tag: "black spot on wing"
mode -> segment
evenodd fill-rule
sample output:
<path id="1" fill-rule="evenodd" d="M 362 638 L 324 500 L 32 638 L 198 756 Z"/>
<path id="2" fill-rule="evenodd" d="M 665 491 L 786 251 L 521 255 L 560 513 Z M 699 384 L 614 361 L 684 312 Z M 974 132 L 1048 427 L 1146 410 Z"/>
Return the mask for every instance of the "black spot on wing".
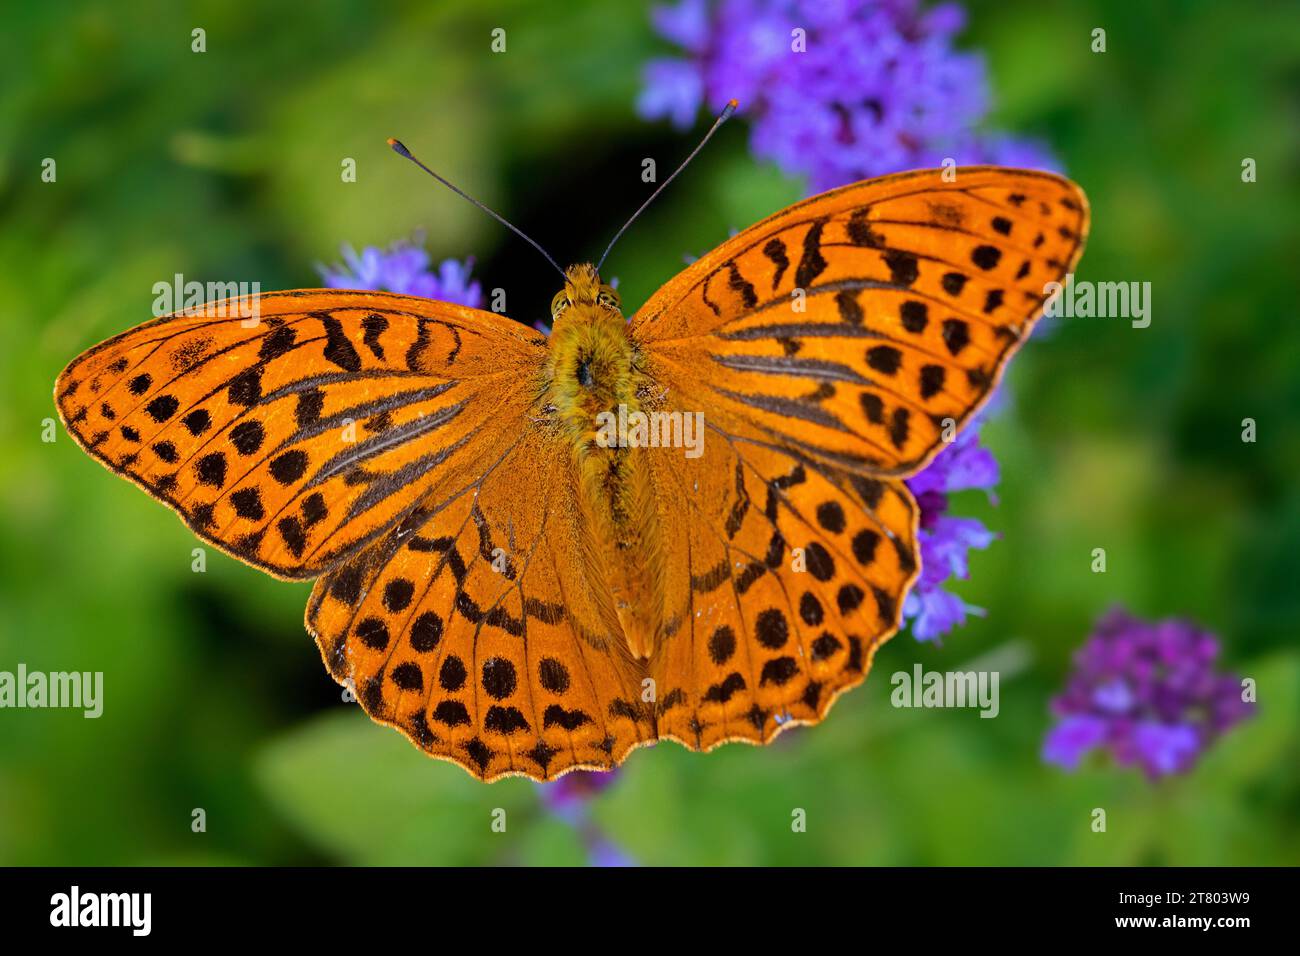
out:
<path id="1" fill-rule="evenodd" d="M 928 308 L 926 304 L 918 301 L 910 300 L 904 302 L 900 309 L 900 319 L 902 324 L 907 331 L 914 334 L 922 333 L 928 323 Z"/>
<path id="2" fill-rule="evenodd" d="M 884 261 L 891 273 L 891 281 L 896 285 L 909 288 L 919 277 L 918 259 L 914 254 L 898 250 L 888 250 L 883 257 Z"/>
<path id="3" fill-rule="evenodd" d="M 942 278 L 942 285 L 944 289 L 949 295 L 956 296 L 960 294 L 966 283 L 968 277 L 963 274 L 954 272 L 948 272 Z"/>
<path id="4" fill-rule="evenodd" d="M 160 423 L 165 421 L 175 414 L 179 406 L 179 401 L 174 396 L 162 395 L 153 399 L 146 405 L 145 410 L 155 421 Z"/>
<path id="5" fill-rule="evenodd" d="M 847 231 L 850 240 L 854 245 L 873 248 L 881 248 L 884 244 L 883 238 L 872 230 L 869 220 L 869 207 L 862 207 L 852 214 L 848 223 Z"/>
<path id="6" fill-rule="evenodd" d="M 976 266 L 985 271 L 993 269 L 999 262 L 1002 254 L 999 248 L 988 245 L 982 245 L 975 248 L 972 253 L 972 261 Z"/>
<path id="7" fill-rule="evenodd" d="M 232 428 L 229 435 L 230 440 L 240 454 L 246 456 L 256 453 L 262 446 L 265 435 L 264 426 L 257 420 L 245 420 Z"/>
<path id="8" fill-rule="evenodd" d="M 928 364 L 922 367 L 920 374 L 920 387 L 921 397 L 927 400 L 943 389 L 946 375 L 945 370 L 941 365 Z"/>
<path id="9" fill-rule="evenodd" d="M 293 348 L 296 338 L 294 328 L 288 325 L 283 325 L 274 329 L 263 339 L 259 352 L 259 357 L 263 362 L 284 355 Z"/>
<path id="10" fill-rule="evenodd" d="M 202 434 L 211 426 L 211 418 L 208 411 L 200 408 L 190 412 L 181 419 L 182 424 L 194 437 Z"/>
<path id="11" fill-rule="evenodd" d="M 970 343 L 968 325 L 962 320 L 951 318 L 944 320 L 942 328 L 942 336 L 946 346 L 951 355 L 956 356 Z"/>
<path id="12" fill-rule="evenodd" d="M 736 638 L 733 629 L 727 625 L 720 625 L 711 635 L 708 642 L 708 648 L 711 659 L 717 665 L 725 664 L 733 656 L 736 646 Z"/>
<path id="13" fill-rule="evenodd" d="M 909 432 L 909 410 L 905 408 L 896 408 L 891 416 L 889 435 L 891 441 L 897 449 L 902 450 L 907 440 Z"/>
<path id="14" fill-rule="evenodd" d="M 224 453 L 215 452 L 206 455 L 199 459 L 195 467 L 197 478 L 203 484 L 215 487 L 220 487 L 224 485 L 227 471 L 227 463 Z"/>

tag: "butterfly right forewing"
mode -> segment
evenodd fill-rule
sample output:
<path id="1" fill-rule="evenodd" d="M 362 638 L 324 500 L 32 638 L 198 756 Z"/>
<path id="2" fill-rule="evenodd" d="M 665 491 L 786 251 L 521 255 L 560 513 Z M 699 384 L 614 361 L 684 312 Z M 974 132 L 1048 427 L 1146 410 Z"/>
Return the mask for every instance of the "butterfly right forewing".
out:
<path id="1" fill-rule="evenodd" d="M 1012 354 L 1024 343 L 1042 310 L 1048 283 L 1064 281 L 1081 253 L 1088 226 L 1087 202 L 1078 186 L 1053 174 L 985 167 L 906 173 L 848 186 L 806 200 L 732 237 L 665 285 L 632 318 L 631 333 L 646 351 L 654 376 L 680 400 L 741 423 L 774 443 L 864 474 L 907 476 L 923 466 L 988 397 Z"/>

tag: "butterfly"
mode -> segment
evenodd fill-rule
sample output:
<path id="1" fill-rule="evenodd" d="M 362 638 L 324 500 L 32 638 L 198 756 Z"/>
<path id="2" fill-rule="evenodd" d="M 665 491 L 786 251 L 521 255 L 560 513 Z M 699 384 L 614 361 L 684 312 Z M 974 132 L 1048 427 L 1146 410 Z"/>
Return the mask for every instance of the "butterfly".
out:
<path id="1" fill-rule="evenodd" d="M 733 740 L 764 744 L 791 726 L 821 722 L 838 696 L 863 681 L 878 648 L 899 628 L 902 603 L 918 573 L 918 507 L 902 480 L 925 466 L 984 402 L 1044 307 L 1044 286 L 1073 271 L 1089 228 L 1086 200 L 1078 186 L 1054 174 L 985 167 L 903 173 L 835 189 L 791 206 L 738 233 L 681 271 L 626 320 L 616 291 L 588 264 L 565 269 L 549 337 L 496 313 L 393 293 L 314 289 L 274 292 L 166 316 L 118 335 L 78 356 L 57 379 L 54 397 L 67 430 L 88 453 L 177 512 L 199 538 L 280 579 L 316 579 L 305 617 L 330 676 L 351 688 L 369 717 L 398 729 L 421 749 L 488 782 L 512 774 L 545 781 L 575 769 L 612 769 L 635 748 L 669 738 L 701 752 Z M 604 428 L 618 414 L 634 426 L 611 441 Z M 692 447 L 672 447 L 693 421 L 700 423 Z M 647 443 L 647 420 L 670 440 Z"/>

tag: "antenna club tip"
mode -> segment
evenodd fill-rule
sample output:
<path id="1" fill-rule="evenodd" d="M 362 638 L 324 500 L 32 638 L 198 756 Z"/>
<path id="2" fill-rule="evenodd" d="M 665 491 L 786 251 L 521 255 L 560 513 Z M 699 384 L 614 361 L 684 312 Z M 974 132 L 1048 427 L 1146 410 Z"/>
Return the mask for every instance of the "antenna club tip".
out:
<path id="1" fill-rule="evenodd" d="M 391 137 L 387 139 L 387 144 L 398 154 L 409 158 L 411 155 L 408 149 L 400 141 Z"/>

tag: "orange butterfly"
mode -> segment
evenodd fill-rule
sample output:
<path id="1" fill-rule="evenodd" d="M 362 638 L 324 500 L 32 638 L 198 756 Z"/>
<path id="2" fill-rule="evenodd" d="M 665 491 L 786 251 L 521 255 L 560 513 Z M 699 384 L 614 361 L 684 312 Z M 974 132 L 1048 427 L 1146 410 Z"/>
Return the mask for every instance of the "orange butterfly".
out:
<path id="1" fill-rule="evenodd" d="M 305 618 L 331 676 L 351 685 L 371 718 L 399 729 L 424 751 L 488 781 L 514 774 L 545 781 L 575 768 L 612 769 L 634 748 L 670 738 L 698 751 L 736 740 L 765 744 L 790 725 L 818 723 L 840 693 L 862 682 L 877 649 L 899 626 L 902 601 L 918 572 L 916 504 L 901 480 L 924 466 L 983 402 L 1041 311 L 1044 285 L 1074 269 L 1089 223 L 1080 188 L 1054 174 L 979 167 L 899 174 L 836 189 L 787 208 L 739 233 L 671 279 L 626 322 L 616 294 L 589 264 L 566 269 L 549 338 L 497 314 L 409 296 L 366 291 L 296 290 L 226 303 L 225 319 L 185 311 L 136 327 L 81 354 L 59 377 L 54 395 L 67 429 L 89 453 L 175 510 L 197 535 L 237 558 L 283 579 L 317 578 Z M 608 441 L 601 432 L 619 406 L 626 422 L 648 419 L 683 429 L 702 412 L 702 452 Z M 241 320 L 255 304 L 261 321 Z"/>

